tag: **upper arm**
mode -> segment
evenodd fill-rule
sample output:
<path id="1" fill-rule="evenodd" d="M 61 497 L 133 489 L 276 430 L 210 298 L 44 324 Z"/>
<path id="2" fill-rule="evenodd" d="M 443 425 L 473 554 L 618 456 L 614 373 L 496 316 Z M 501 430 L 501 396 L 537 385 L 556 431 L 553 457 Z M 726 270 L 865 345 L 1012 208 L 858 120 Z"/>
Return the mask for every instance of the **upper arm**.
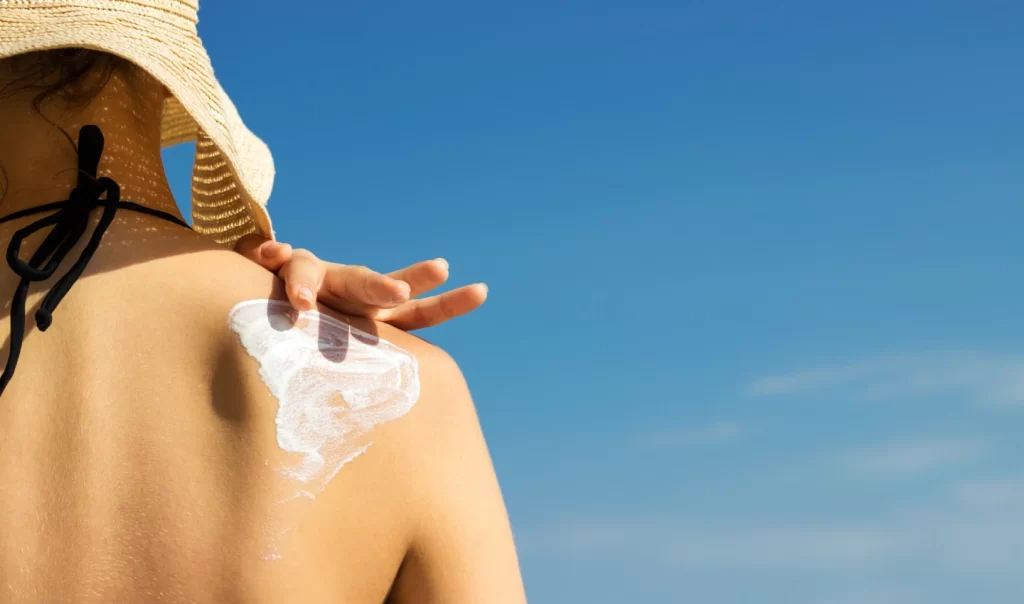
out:
<path id="1" fill-rule="evenodd" d="M 454 361 L 441 350 L 425 344 L 416 348 L 421 384 L 421 394 L 412 428 L 403 445 L 411 447 L 409 484 L 414 492 L 409 502 L 417 507 L 413 520 L 411 542 L 389 600 L 398 604 L 418 604 L 432 602 L 457 602 L 522 603 L 525 598 L 509 521 L 495 473 L 466 382 Z"/>

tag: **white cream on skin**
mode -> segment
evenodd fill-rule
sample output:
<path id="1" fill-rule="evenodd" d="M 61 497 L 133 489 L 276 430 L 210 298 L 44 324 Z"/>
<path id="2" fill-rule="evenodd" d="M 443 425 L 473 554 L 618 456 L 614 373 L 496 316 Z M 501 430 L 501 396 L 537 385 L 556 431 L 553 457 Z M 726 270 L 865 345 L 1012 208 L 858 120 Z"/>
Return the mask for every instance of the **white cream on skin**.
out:
<path id="1" fill-rule="evenodd" d="M 229 327 L 237 333 L 245 350 L 259 362 L 261 378 L 278 401 L 276 420 L 277 441 L 280 448 L 299 457 L 295 461 L 277 468 L 280 474 L 305 485 L 294 497 L 315 498 L 343 466 L 372 446 L 371 433 L 376 426 L 400 418 L 410 410 L 418 399 L 420 388 L 416 358 L 387 341 L 317 311 L 298 312 L 287 302 L 268 300 L 251 300 L 237 304 L 229 314 Z"/>

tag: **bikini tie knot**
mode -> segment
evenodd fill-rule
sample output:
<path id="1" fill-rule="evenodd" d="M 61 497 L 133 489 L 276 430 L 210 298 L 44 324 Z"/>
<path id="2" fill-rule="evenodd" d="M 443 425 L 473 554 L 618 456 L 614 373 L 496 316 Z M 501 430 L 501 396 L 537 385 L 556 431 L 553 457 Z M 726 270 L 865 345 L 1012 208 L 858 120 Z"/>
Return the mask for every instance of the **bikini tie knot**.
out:
<path id="1" fill-rule="evenodd" d="M 97 177 L 97 172 L 104 145 L 102 131 L 95 124 L 81 127 L 78 143 L 78 180 L 67 200 L 26 209 L 0 218 L 0 223 L 52 210 L 49 214 L 15 232 L 7 249 L 6 260 L 13 271 L 21 278 L 11 302 L 11 329 L 9 358 L 0 380 L 0 395 L 14 374 L 23 342 L 25 326 L 25 307 L 30 284 L 50 279 L 70 251 L 78 244 L 88 227 L 91 213 L 95 208 L 102 208 L 103 212 L 87 244 L 77 260 L 47 293 L 35 315 L 36 323 L 41 332 L 51 327 L 53 312 L 84 271 L 100 244 L 102 238 L 120 208 L 147 213 L 189 227 L 173 215 L 129 202 L 120 202 L 120 186 L 109 177 Z M 52 227 L 37 250 L 27 262 L 20 258 L 21 245 L 26 238 L 46 227 Z"/>
<path id="2" fill-rule="evenodd" d="M 103 207 L 103 214 L 87 245 L 73 265 L 48 292 L 35 316 L 38 328 L 44 332 L 52 322 L 52 313 L 74 283 L 81 275 L 98 247 L 101 239 L 116 214 L 120 197 L 120 188 L 111 178 L 97 178 L 97 170 L 104 143 L 103 135 L 98 127 L 89 125 L 81 129 L 79 139 L 78 164 L 78 182 L 66 202 L 59 202 L 60 207 L 52 213 L 20 229 L 13 235 L 7 250 L 7 261 L 13 271 L 22 278 L 22 285 L 50 279 L 68 254 L 80 240 L 88 227 L 90 212 L 97 207 Z M 23 261 L 19 255 L 24 239 L 47 227 L 53 227 L 29 261 Z M 27 294 L 27 287 L 18 286 L 15 303 L 20 297 L 22 308 Z M 8 219 L 20 216 L 13 214 Z"/>

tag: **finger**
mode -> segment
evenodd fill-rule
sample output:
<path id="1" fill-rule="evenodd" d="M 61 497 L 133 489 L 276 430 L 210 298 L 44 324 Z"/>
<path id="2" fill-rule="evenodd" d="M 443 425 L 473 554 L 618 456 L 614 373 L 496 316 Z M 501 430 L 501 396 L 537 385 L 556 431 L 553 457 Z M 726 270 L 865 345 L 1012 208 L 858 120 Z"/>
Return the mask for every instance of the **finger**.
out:
<path id="1" fill-rule="evenodd" d="M 419 296 L 425 292 L 436 288 L 445 283 L 449 275 L 449 265 L 442 257 L 434 260 L 420 262 L 405 268 L 389 273 L 389 276 L 407 282 L 410 287 L 409 297 L 413 298 Z"/>
<path id="2" fill-rule="evenodd" d="M 276 273 L 291 257 L 292 249 L 290 245 L 274 241 L 256 233 L 252 233 L 239 239 L 234 248 L 235 251 L 268 270 Z"/>
<path id="3" fill-rule="evenodd" d="M 299 310 L 312 310 L 315 306 L 318 292 L 324 279 L 325 269 L 324 263 L 308 250 L 299 249 L 292 252 L 291 257 L 278 272 L 278 276 L 285 281 L 286 294 L 294 307 Z"/>
<path id="4" fill-rule="evenodd" d="M 325 292 L 325 290 L 322 290 L 317 300 L 318 303 L 335 311 L 346 315 L 365 317 L 372 319 L 376 319 L 382 312 L 386 312 L 389 309 L 383 309 L 379 306 L 350 301 Z"/>
<path id="5" fill-rule="evenodd" d="M 410 293 L 410 285 L 403 281 L 375 272 L 367 267 L 335 264 L 328 267 L 323 284 L 326 292 L 339 299 L 358 304 L 386 307 L 394 307 L 408 300 Z"/>
<path id="6" fill-rule="evenodd" d="M 468 313 L 480 307 L 486 299 L 488 292 L 487 286 L 483 284 L 475 284 L 455 289 L 436 296 L 412 300 L 396 308 L 382 311 L 378 315 L 377 319 L 386 322 L 397 328 L 409 331 L 431 327 Z"/>

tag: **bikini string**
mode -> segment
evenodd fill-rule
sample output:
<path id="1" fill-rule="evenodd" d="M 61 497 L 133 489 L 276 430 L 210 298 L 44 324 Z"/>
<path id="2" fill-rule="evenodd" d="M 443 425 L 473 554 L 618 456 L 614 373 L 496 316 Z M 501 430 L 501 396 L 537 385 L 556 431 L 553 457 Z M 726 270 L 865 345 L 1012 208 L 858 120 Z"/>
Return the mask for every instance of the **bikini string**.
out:
<path id="1" fill-rule="evenodd" d="M 50 214 L 16 231 L 7 249 L 6 260 L 13 271 L 21 277 L 12 299 L 10 311 L 10 348 L 8 360 L 0 378 L 0 395 L 13 376 L 21 351 L 25 329 L 25 307 L 31 282 L 45 281 L 52 277 L 68 253 L 76 246 L 87 229 L 91 212 L 102 207 L 102 215 L 89 240 L 78 259 L 47 293 L 35 315 L 36 324 L 40 331 L 46 331 L 52 323 L 52 315 L 57 306 L 84 271 L 88 263 L 97 250 L 103 235 L 112 222 L 119 208 L 147 214 L 191 228 L 176 216 L 127 201 L 120 201 L 120 189 L 115 181 L 107 177 L 97 178 L 97 171 L 104 144 L 103 136 L 98 126 L 86 125 L 79 131 L 78 152 L 78 180 L 68 199 L 19 211 L 0 218 L 0 224 L 30 215 L 54 210 Z M 53 227 L 27 263 L 18 256 L 22 243 L 29 236 L 46 227 Z"/>

